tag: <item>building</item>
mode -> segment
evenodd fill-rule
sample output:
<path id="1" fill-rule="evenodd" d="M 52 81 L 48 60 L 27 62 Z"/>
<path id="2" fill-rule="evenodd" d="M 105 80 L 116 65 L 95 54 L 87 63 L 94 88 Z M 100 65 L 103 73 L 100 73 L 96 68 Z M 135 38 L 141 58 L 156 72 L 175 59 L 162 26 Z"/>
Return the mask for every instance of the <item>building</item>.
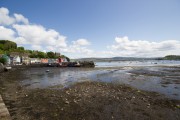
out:
<path id="1" fill-rule="evenodd" d="M 58 63 L 68 62 L 66 58 L 58 58 Z"/>
<path id="2" fill-rule="evenodd" d="M 21 63 L 21 59 L 19 55 L 14 56 L 11 60 L 11 63 L 14 65 L 20 65 Z"/>
<path id="3" fill-rule="evenodd" d="M 41 59 L 39 58 L 30 58 L 30 63 L 33 64 L 37 64 L 41 63 Z"/>
<path id="4" fill-rule="evenodd" d="M 48 59 L 48 63 L 57 63 L 57 59 Z"/>
<path id="5" fill-rule="evenodd" d="M 30 60 L 29 55 L 28 53 L 24 53 L 22 54 L 21 55 L 21 60 L 22 64 L 29 65 L 30 64 Z"/>
<path id="6" fill-rule="evenodd" d="M 42 58 L 41 61 L 41 63 L 48 63 L 48 59 L 46 58 Z"/>
<path id="7" fill-rule="evenodd" d="M 18 52 L 11 52 L 10 55 L 10 61 L 12 62 L 9 62 L 13 65 L 17 65 L 21 64 L 21 60 L 20 56 Z"/>

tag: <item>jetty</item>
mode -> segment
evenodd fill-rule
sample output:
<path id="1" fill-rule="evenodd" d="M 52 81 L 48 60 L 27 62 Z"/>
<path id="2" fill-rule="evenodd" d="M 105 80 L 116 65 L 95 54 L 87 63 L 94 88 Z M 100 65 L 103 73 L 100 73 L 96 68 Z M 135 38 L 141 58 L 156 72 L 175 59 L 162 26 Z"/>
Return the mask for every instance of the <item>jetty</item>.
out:
<path id="1" fill-rule="evenodd" d="M 95 63 L 92 61 L 82 61 L 78 62 L 70 62 L 56 63 L 40 63 L 25 65 L 13 65 L 12 68 L 21 68 L 28 67 L 26 68 L 31 67 L 86 67 L 91 68 L 95 67 Z"/>

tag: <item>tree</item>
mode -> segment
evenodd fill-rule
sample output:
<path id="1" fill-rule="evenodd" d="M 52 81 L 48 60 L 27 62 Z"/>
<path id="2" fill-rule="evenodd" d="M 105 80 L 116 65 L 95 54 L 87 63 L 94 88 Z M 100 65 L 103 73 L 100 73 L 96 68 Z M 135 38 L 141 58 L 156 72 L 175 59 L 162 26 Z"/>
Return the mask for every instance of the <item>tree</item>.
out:
<path id="1" fill-rule="evenodd" d="M 68 56 L 62 55 L 61 54 L 60 58 L 66 58 L 68 62 L 70 62 L 70 58 L 66 57 Z"/>
<path id="2" fill-rule="evenodd" d="M 30 55 L 28 56 L 31 58 L 37 58 L 37 55 L 33 53 Z"/>
<path id="3" fill-rule="evenodd" d="M 55 53 L 51 51 L 49 52 L 47 52 L 47 57 L 50 58 L 56 58 Z"/>
<path id="4" fill-rule="evenodd" d="M 37 55 L 38 58 L 46 58 L 46 54 L 44 52 L 40 52 L 40 50 Z"/>
<path id="5" fill-rule="evenodd" d="M 180 60 L 180 55 L 168 55 L 163 58 L 166 60 Z"/>
<path id="6" fill-rule="evenodd" d="M 1 57 L 3 58 L 0 58 L 0 63 L 1 63 L 5 64 L 7 62 L 5 58 Z"/>
<path id="7" fill-rule="evenodd" d="M 3 50 L 4 49 L 4 45 L 2 44 L 0 44 L 0 50 Z"/>
<path id="8" fill-rule="evenodd" d="M 17 49 L 17 44 L 13 42 L 9 41 L 6 41 L 4 45 L 4 50 L 15 49 Z"/>
<path id="9" fill-rule="evenodd" d="M 70 58 L 66 57 L 67 61 L 70 62 Z"/>
<path id="10" fill-rule="evenodd" d="M 0 54 L 4 54 L 4 51 L 0 49 Z"/>
<path id="11" fill-rule="evenodd" d="M 24 47 L 19 47 L 16 49 L 24 51 Z"/>

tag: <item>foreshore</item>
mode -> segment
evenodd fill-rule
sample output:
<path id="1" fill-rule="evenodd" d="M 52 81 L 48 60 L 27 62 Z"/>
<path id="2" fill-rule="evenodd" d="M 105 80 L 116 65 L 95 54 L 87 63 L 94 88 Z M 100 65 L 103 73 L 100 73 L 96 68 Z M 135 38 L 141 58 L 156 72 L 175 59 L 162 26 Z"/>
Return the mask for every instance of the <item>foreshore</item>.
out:
<path id="1" fill-rule="evenodd" d="M 0 80 L 0 92 L 9 111 L 12 119 L 24 120 L 45 119 L 43 120 L 55 119 L 62 120 L 66 119 L 72 120 L 77 119 L 84 120 L 91 120 L 95 119 L 104 120 L 114 119 L 117 120 L 121 119 L 140 120 L 149 119 L 172 120 L 176 120 L 180 119 L 180 101 L 167 98 L 163 95 L 153 92 L 149 92 L 137 89 L 126 85 L 109 83 L 103 82 L 92 81 L 78 82 L 70 86 L 64 88 L 60 85 L 53 86 L 39 89 L 40 88 L 31 89 L 25 88 L 27 87 L 20 84 L 22 78 L 26 78 L 28 76 L 24 76 L 20 73 L 26 68 L 20 68 L 22 69 L 15 70 L 15 69 L 5 73 L 1 73 Z M 138 74 L 141 73 L 137 70 Z"/>

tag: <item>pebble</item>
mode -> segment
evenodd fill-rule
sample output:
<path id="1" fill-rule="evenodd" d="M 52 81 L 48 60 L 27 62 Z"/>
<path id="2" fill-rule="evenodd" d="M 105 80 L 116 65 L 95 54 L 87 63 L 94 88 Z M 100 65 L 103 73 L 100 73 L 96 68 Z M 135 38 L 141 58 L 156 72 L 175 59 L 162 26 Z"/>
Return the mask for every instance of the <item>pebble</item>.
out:
<path id="1" fill-rule="evenodd" d="M 176 107 L 180 109 L 180 105 L 176 105 Z"/>
<path id="2" fill-rule="evenodd" d="M 69 95 L 70 94 L 67 90 L 66 93 L 67 94 Z"/>
<path id="3" fill-rule="evenodd" d="M 69 101 L 65 101 L 66 105 L 67 104 L 71 103 Z"/>
<path id="4" fill-rule="evenodd" d="M 147 104 L 147 107 L 150 108 L 150 104 Z"/>
<path id="5" fill-rule="evenodd" d="M 76 103 L 79 103 L 74 99 L 73 101 Z"/>
<path id="6" fill-rule="evenodd" d="M 136 91 L 140 93 L 141 91 L 140 90 Z"/>

